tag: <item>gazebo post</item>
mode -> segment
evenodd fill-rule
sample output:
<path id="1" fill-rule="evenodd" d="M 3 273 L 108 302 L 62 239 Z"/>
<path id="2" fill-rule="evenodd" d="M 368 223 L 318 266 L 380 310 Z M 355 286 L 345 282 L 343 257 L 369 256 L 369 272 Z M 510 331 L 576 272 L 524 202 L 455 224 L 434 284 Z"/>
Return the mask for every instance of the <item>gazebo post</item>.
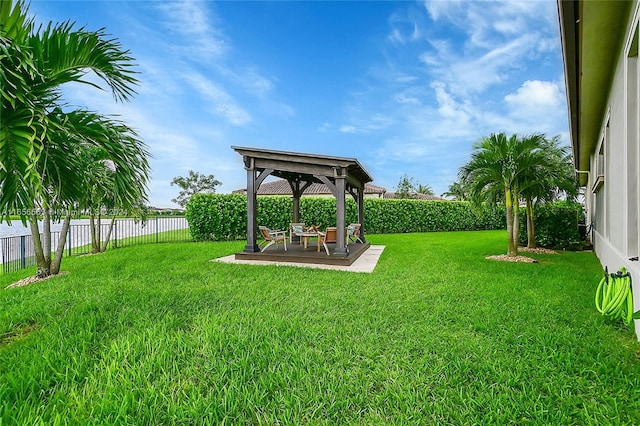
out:
<path id="1" fill-rule="evenodd" d="M 244 251 L 250 253 L 255 253 L 261 251 L 257 243 L 257 234 L 256 232 L 258 227 L 257 222 L 256 208 L 257 202 L 256 173 L 253 158 L 244 157 L 245 167 L 247 171 L 247 242 Z"/>
<path id="2" fill-rule="evenodd" d="M 357 201 L 358 217 L 358 222 L 361 225 L 360 230 L 360 238 L 364 244 L 366 241 L 365 237 L 364 220 L 364 191 L 363 187 L 357 187 L 357 198 L 356 203 Z"/>
<path id="3" fill-rule="evenodd" d="M 335 167 L 336 207 L 336 213 L 337 229 L 336 236 L 337 240 L 334 255 L 342 256 L 346 256 L 348 252 L 346 245 L 345 209 L 346 176 L 345 171 L 342 167 Z"/>
<path id="4" fill-rule="evenodd" d="M 300 180 L 296 180 L 293 182 L 289 182 L 292 188 L 293 200 L 293 223 L 297 223 L 300 222 L 300 214 L 299 210 L 301 193 L 300 192 Z"/>

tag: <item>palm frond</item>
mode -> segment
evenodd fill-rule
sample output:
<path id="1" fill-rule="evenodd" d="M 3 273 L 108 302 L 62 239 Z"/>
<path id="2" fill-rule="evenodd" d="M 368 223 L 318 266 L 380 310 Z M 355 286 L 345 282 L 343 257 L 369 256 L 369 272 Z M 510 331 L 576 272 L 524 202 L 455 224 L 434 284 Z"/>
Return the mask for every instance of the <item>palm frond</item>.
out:
<path id="1" fill-rule="evenodd" d="M 88 71 L 92 71 L 107 84 L 116 100 L 124 102 L 136 93 L 133 87 L 139 83 L 136 78 L 135 63 L 128 50 L 124 50 L 119 42 L 115 39 L 110 39 L 103 29 L 96 31 L 89 31 L 84 28 L 74 31 L 74 24 L 69 22 L 54 25 L 50 23 L 46 28 L 41 29 L 30 38 L 29 43 L 39 68 L 46 76 L 45 89 L 54 90 L 64 83 L 73 81 L 100 87 L 82 78 Z"/>

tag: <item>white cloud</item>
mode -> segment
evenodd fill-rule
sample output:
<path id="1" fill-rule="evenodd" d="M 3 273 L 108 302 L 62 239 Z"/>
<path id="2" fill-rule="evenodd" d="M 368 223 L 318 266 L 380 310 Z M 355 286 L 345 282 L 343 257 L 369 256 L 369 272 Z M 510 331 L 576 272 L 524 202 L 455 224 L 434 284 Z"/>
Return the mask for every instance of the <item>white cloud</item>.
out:
<path id="1" fill-rule="evenodd" d="M 535 22 L 542 20 L 548 22 L 552 20 L 554 4 L 548 1 L 512 1 L 500 2 L 478 1 L 453 1 L 427 0 L 424 4 L 432 20 L 436 22 L 446 22 L 467 32 L 469 42 L 476 47 L 487 48 L 494 44 L 497 37 L 505 38 L 511 37 L 515 34 L 523 34 L 536 31 L 540 32 L 542 27 Z"/>
<path id="2" fill-rule="evenodd" d="M 554 82 L 534 80 L 528 80 L 515 92 L 505 96 L 505 101 L 513 107 L 556 108 L 562 104 L 563 100 L 563 94 L 559 86 Z"/>
<path id="3" fill-rule="evenodd" d="M 357 131 L 356 127 L 351 125 L 344 125 L 339 128 L 339 130 L 340 132 L 345 133 L 356 133 Z"/>
<path id="4" fill-rule="evenodd" d="M 241 126 L 251 121 L 251 117 L 249 113 L 239 106 L 230 95 L 213 82 L 200 74 L 192 73 L 184 76 L 185 81 L 189 83 L 194 90 L 211 106 L 211 112 L 215 115 L 223 118 L 232 125 Z"/>
<path id="5" fill-rule="evenodd" d="M 402 11 L 398 10 L 390 16 L 389 21 L 391 28 L 389 35 L 387 36 L 387 40 L 396 45 L 402 45 L 415 42 L 421 39 L 423 35 L 423 31 L 421 28 L 423 25 L 423 14 L 416 10 L 416 8 L 410 7 Z"/>
<path id="6" fill-rule="evenodd" d="M 421 60 L 428 66 L 431 74 L 448 84 L 452 91 L 459 94 L 474 93 L 480 93 L 492 86 L 503 82 L 508 78 L 509 72 L 522 66 L 522 58 L 536 41 L 535 35 L 526 34 L 503 44 L 500 44 L 478 56 L 455 56 L 451 52 L 442 50 L 436 56 L 427 54 L 421 56 Z"/>
<path id="7" fill-rule="evenodd" d="M 211 57 L 222 56 L 229 48 L 229 43 L 225 36 L 213 25 L 214 17 L 210 13 L 209 2 L 190 0 L 183 0 L 183 1 L 164 3 L 158 4 L 158 9 L 165 14 L 166 18 L 163 22 L 164 26 L 173 34 L 183 36 L 185 42 L 180 48 L 189 55 L 199 59 L 202 56 Z M 174 38 L 173 43 L 177 44 L 179 41 Z"/>
<path id="8" fill-rule="evenodd" d="M 458 94 L 480 93 L 513 77 L 513 71 L 518 71 L 533 65 L 528 63 L 543 54 L 559 49 L 557 32 L 550 22 L 557 19 L 554 5 L 546 1 L 519 1 L 497 2 L 475 1 L 434 1 L 424 1 L 425 8 L 434 23 L 434 29 L 426 37 L 430 44 L 420 55 L 421 62 L 427 66 L 427 74 L 447 83 L 451 91 Z"/>
<path id="9" fill-rule="evenodd" d="M 419 80 L 419 77 L 412 75 L 402 74 L 398 74 L 395 78 L 395 82 L 405 84 L 411 83 L 416 81 Z"/>
<path id="10" fill-rule="evenodd" d="M 273 89 L 274 85 L 273 81 L 260 75 L 256 70 L 252 69 L 245 73 L 243 80 L 245 85 L 251 92 L 257 96 L 264 96 L 270 92 Z"/>
<path id="11" fill-rule="evenodd" d="M 394 96 L 394 101 L 400 104 L 409 104 L 420 105 L 421 103 L 419 99 L 419 98 L 412 96 L 406 94 L 408 93 L 399 93 Z"/>
<path id="12" fill-rule="evenodd" d="M 505 96 L 504 100 L 508 109 L 508 115 L 518 126 L 517 133 L 524 133 L 544 131 L 555 134 L 566 125 L 566 103 L 562 89 L 558 83 L 550 81 L 527 80 L 516 91 Z"/>

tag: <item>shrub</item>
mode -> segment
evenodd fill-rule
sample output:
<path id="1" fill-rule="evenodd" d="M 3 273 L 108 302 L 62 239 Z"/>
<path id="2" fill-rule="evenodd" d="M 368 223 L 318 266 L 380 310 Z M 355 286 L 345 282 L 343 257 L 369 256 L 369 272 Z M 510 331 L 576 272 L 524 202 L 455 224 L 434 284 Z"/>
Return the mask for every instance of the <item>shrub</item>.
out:
<path id="1" fill-rule="evenodd" d="M 580 236 L 578 224 L 582 216 L 582 207 L 579 203 L 563 201 L 536 206 L 534 210 L 534 217 L 536 240 L 538 246 L 553 249 L 559 249 L 576 250 L 582 248 L 583 242 Z M 522 214 L 520 222 L 520 232 L 519 237 L 521 245 L 527 245 L 526 214 Z"/>
<path id="2" fill-rule="evenodd" d="M 465 202 L 412 200 L 408 199 L 394 200 L 364 199 L 365 229 L 367 233 L 398 233 L 442 231 L 505 229 L 505 209 L 497 208 L 480 210 Z M 198 194 L 193 196 L 187 205 L 186 215 L 193 237 L 196 241 L 244 239 L 246 235 L 246 196 L 235 194 Z M 257 222 L 273 229 L 287 229 L 292 219 L 293 204 L 290 197 L 282 196 L 257 197 Z M 328 226 L 336 226 L 336 206 L 334 198 L 305 197 L 300 200 L 300 220 L 309 225 L 317 225 L 322 229 Z M 358 222 L 357 207 L 353 199 L 347 198 L 345 206 L 345 223 Z"/>
<path id="3" fill-rule="evenodd" d="M 185 214 L 188 222 L 191 234 L 195 241 L 222 240 L 232 240 L 246 237 L 247 207 L 246 196 L 235 194 L 195 194 L 190 199 L 187 205 Z"/>

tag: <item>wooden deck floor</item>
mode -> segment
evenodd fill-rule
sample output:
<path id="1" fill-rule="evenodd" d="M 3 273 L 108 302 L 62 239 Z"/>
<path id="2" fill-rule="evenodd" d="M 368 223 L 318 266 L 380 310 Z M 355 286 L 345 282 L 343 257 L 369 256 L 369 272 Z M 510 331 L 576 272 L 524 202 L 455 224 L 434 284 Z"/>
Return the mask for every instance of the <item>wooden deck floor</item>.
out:
<path id="1" fill-rule="evenodd" d="M 307 249 L 296 242 L 291 243 L 287 242 L 287 251 L 285 252 L 282 243 L 277 247 L 274 245 L 270 246 L 266 251 L 254 253 L 240 252 L 235 254 L 236 260 L 254 260 L 287 262 L 321 264 L 349 266 L 359 258 L 370 246 L 368 242 L 363 244 L 359 243 L 352 243 L 347 246 L 349 253 L 345 256 L 334 255 L 335 244 L 327 244 L 330 255 L 327 254 L 322 246 L 320 252 L 317 251 L 317 242 L 314 240 L 309 242 Z"/>

